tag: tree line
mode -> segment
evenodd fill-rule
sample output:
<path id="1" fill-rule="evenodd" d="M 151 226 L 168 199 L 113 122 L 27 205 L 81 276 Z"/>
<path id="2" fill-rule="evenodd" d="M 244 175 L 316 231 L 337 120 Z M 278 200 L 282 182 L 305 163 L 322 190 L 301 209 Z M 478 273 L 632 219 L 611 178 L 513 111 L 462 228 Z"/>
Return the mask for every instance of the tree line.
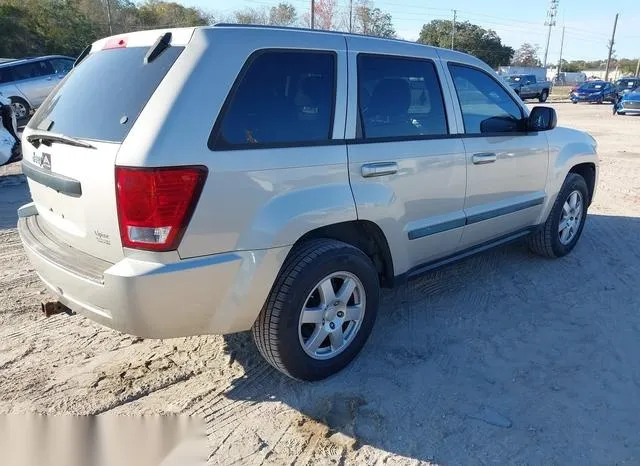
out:
<path id="1" fill-rule="evenodd" d="M 310 27 L 310 16 L 308 12 L 300 14 L 291 3 L 282 2 L 269 8 L 246 8 L 227 15 L 184 6 L 178 3 L 159 0 L 147 0 L 136 3 L 129 0 L 0 0 L 0 57 L 9 58 L 49 54 L 77 55 L 90 43 L 102 37 L 131 31 L 148 29 L 208 25 L 223 22 L 246 24 Z M 376 7 L 371 0 L 355 0 L 351 11 L 337 8 L 336 0 L 317 0 L 315 7 L 315 27 L 319 29 L 348 31 L 382 37 L 396 37 L 391 15 Z"/>
<path id="2" fill-rule="evenodd" d="M 516 50 L 513 58 L 511 64 L 515 66 L 532 67 L 541 67 L 543 64 L 539 57 L 539 46 L 528 43 L 523 43 L 520 48 Z M 566 72 L 581 72 L 587 70 L 604 70 L 606 67 L 606 60 L 595 60 L 591 61 L 579 60 L 574 60 L 568 61 L 562 58 L 561 65 L 561 71 Z M 620 59 L 613 57 L 610 64 L 610 69 L 614 71 L 617 67 L 623 74 L 634 74 L 637 66 L 637 59 L 628 59 L 624 58 Z M 546 65 L 556 67 L 558 67 L 558 62 L 550 62 Z"/>
<path id="3" fill-rule="evenodd" d="M 184 6 L 178 3 L 159 0 L 145 0 L 138 2 L 127 0 L 0 0 L 0 57 L 11 58 L 49 54 L 77 55 L 90 43 L 102 37 L 131 31 L 148 29 L 208 25 L 223 22 L 230 23 L 310 27 L 311 21 L 309 10 L 301 12 L 285 0 L 270 7 L 246 8 L 227 14 Z M 422 27 L 417 41 L 424 44 L 453 49 L 477 56 L 494 68 L 502 65 L 541 66 L 537 46 L 525 43 L 517 50 L 504 44 L 496 31 L 465 21 L 456 23 L 454 32 L 452 20 L 432 20 Z M 354 0 L 352 9 L 339 7 L 336 0 L 315 0 L 314 25 L 317 29 L 347 31 L 380 37 L 393 38 L 397 36 L 391 14 L 378 8 L 372 0 Z M 563 71 L 576 71 L 604 68 L 603 62 L 563 61 Z M 614 60 L 613 67 L 619 66 L 625 72 L 634 72 L 636 61 L 627 59 Z"/>

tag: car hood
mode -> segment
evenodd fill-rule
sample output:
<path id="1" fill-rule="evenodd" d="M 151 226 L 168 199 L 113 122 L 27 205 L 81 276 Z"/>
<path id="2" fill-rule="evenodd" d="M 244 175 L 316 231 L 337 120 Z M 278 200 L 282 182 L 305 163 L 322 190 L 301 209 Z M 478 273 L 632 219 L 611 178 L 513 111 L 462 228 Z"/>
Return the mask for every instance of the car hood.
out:
<path id="1" fill-rule="evenodd" d="M 640 101 L 640 91 L 632 91 L 624 94 L 622 100 L 627 101 Z"/>

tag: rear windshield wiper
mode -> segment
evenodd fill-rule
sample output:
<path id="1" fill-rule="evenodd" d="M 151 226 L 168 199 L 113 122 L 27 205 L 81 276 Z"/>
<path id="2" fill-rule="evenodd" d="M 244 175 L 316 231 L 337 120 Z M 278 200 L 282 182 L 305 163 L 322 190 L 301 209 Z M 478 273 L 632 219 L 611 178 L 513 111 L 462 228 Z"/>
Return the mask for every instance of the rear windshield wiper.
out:
<path id="1" fill-rule="evenodd" d="M 56 142 L 78 147 L 93 149 L 96 149 L 96 147 L 88 143 L 72 137 L 61 134 L 49 132 L 50 131 L 35 131 L 27 136 L 26 140 L 38 147 L 41 143 L 50 142 Z"/>

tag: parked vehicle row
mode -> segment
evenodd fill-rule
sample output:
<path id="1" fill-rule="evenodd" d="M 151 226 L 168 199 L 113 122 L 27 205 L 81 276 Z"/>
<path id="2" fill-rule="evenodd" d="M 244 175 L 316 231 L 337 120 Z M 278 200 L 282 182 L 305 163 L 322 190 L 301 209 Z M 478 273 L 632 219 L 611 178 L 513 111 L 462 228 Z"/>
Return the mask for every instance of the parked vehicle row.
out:
<path id="1" fill-rule="evenodd" d="M 548 258 L 568 255 L 580 237 L 597 184 L 598 164 L 595 139 L 576 130 L 556 127 L 556 111 L 547 107 L 528 108 L 486 63 L 463 53 L 411 43 L 338 33 L 279 28 L 221 25 L 210 27 L 138 32 L 97 41 L 60 87 L 50 95 L 25 128 L 22 141 L 29 156 L 23 162 L 33 202 L 20 208 L 18 229 L 28 257 L 43 281 L 64 306 L 122 332 L 157 338 L 252 330 L 259 351 L 275 368 L 292 377 L 309 381 L 324 378 L 347 366 L 364 345 L 376 319 L 380 286 L 389 287 L 432 269 L 518 238 L 528 238 L 532 250 Z"/>
<path id="2" fill-rule="evenodd" d="M 0 64 L 0 92 L 11 101 L 17 118 L 20 124 L 26 122 L 33 110 L 37 109 L 55 87 L 73 67 L 74 59 L 68 57 L 55 55 L 49 56 L 7 61 Z"/>

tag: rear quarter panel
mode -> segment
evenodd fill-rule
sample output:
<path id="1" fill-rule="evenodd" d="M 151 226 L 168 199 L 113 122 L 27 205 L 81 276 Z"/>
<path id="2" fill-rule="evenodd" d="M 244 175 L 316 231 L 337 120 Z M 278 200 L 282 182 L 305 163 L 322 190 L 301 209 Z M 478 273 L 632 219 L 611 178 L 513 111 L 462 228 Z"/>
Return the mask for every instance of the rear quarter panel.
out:
<path id="1" fill-rule="evenodd" d="M 356 219 L 356 211 L 348 179 L 346 146 L 343 142 L 345 129 L 347 68 L 344 37 L 337 35 L 296 31 L 218 27 L 206 29 L 196 29 L 190 42 L 147 104 L 118 153 L 117 165 L 148 166 L 202 165 L 208 168 L 208 177 L 198 204 L 178 250 L 180 257 L 185 258 L 231 251 L 263 249 L 291 245 L 306 232 L 324 225 Z M 332 137 L 339 143 L 320 146 L 213 151 L 207 145 L 211 131 L 232 86 L 247 59 L 258 49 L 287 49 L 323 50 L 335 52 L 337 57 L 337 88 Z"/>
<path id="2" fill-rule="evenodd" d="M 19 97 L 25 100 L 33 108 L 33 104 L 28 97 L 23 94 L 14 83 L 6 83 L 4 84 L 0 84 L 0 92 L 4 97 L 8 98 L 15 97 Z"/>

